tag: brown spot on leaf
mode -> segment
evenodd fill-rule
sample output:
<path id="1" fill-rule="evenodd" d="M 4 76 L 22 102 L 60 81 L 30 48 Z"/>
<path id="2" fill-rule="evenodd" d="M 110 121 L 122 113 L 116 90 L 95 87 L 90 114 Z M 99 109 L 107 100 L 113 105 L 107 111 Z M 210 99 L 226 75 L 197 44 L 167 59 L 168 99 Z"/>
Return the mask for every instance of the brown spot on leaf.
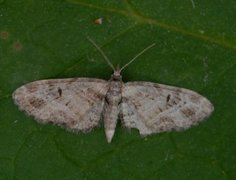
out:
<path id="1" fill-rule="evenodd" d="M 1 31 L 0 34 L 0 39 L 7 40 L 9 36 L 9 33 L 6 31 Z"/>
<path id="2" fill-rule="evenodd" d="M 22 50 L 23 46 L 21 42 L 19 41 L 15 41 L 12 45 L 13 50 L 18 51 Z"/>

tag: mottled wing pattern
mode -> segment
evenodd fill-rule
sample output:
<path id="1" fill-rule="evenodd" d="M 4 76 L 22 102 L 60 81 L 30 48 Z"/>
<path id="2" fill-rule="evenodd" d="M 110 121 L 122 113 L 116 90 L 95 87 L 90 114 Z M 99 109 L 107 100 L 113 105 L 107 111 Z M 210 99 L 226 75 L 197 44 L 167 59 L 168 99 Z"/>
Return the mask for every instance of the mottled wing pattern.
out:
<path id="1" fill-rule="evenodd" d="M 66 127 L 68 130 L 77 131 L 88 131 L 99 124 L 100 119 L 103 108 L 104 102 L 104 98 L 108 89 L 108 82 L 104 80 L 88 78 L 72 78 L 68 79 L 41 80 L 29 83 L 17 89 L 13 94 L 13 99 L 20 109 L 26 111 L 30 115 L 34 116 L 38 121 L 42 123 L 46 123 L 51 122 L 58 125 Z"/>
<path id="2" fill-rule="evenodd" d="M 212 104 L 204 97 L 193 91 L 181 88 L 158 84 L 154 83 L 144 82 L 128 82 L 123 85 L 122 90 L 121 118 L 124 126 L 128 128 L 137 128 L 141 135 L 146 135 L 166 131 L 176 130 L 180 130 L 188 128 L 193 125 L 195 125 L 200 121 L 209 116 L 213 110 Z"/>

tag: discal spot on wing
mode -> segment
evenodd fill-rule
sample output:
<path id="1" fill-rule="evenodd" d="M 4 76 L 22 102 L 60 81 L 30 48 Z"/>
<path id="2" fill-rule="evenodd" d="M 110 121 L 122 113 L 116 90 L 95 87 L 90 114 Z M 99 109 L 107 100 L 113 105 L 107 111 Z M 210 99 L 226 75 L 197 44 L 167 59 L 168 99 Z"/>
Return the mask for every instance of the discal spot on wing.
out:
<path id="1" fill-rule="evenodd" d="M 58 93 L 61 98 L 62 95 L 62 90 L 59 86 L 58 88 Z"/>
<path id="2" fill-rule="evenodd" d="M 171 96 L 172 95 L 168 94 L 166 100 L 167 104 L 169 101 Z"/>

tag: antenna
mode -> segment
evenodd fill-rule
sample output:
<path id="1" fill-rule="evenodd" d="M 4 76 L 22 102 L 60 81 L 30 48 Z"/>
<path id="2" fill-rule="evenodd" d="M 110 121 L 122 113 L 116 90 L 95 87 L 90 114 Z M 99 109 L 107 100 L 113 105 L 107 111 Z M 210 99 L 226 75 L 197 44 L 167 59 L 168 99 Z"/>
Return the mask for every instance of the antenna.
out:
<path id="1" fill-rule="evenodd" d="M 150 45 L 144 49 L 139 53 L 132 59 L 119 70 L 121 71 L 125 68 L 135 60 L 141 55 L 148 50 L 154 46 L 155 46 L 155 43 L 154 43 Z"/>
<path id="2" fill-rule="evenodd" d="M 116 69 L 115 68 L 108 58 L 102 50 L 91 38 L 87 37 L 87 38 L 96 48 L 101 54 L 105 60 L 108 64 L 113 70 L 115 72 Z M 132 59 L 120 69 L 120 72 L 129 65 L 141 55 L 154 46 L 155 46 L 155 43 L 154 43 L 150 45 L 144 49 L 139 53 Z"/>
<path id="3" fill-rule="evenodd" d="M 110 67 L 114 70 L 112 71 L 115 71 L 115 69 L 113 65 L 105 54 L 102 50 L 91 38 L 87 37 L 87 38 L 96 48 L 101 54 Z"/>

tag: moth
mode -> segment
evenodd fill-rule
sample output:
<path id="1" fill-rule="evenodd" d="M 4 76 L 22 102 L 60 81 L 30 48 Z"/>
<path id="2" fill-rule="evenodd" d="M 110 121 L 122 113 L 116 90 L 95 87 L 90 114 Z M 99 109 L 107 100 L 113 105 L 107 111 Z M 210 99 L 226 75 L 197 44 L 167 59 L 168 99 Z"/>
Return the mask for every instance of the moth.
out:
<path id="1" fill-rule="evenodd" d="M 116 128 L 118 117 L 121 121 L 123 126 L 127 128 L 137 128 L 142 136 L 168 131 L 177 130 L 175 131 L 185 130 L 191 126 L 196 125 L 211 114 L 214 108 L 210 101 L 206 98 L 193 91 L 187 89 L 159 84 L 150 82 L 130 82 L 124 83 L 122 80 L 121 71 L 147 50 L 154 46 L 153 44 L 143 50 L 125 65 L 121 68 L 115 68 L 101 49 L 92 39 L 88 40 L 94 45 L 104 58 L 108 64 L 114 71 L 109 81 L 93 78 L 79 78 L 57 79 L 41 80 L 32 82 L 24 85 L 15 90 L 12 96 L 16 105 L 18 105 L 20 110 L 24 110 L 27 114 L 33 116 L 39 123 L 52 123 L 64 127 L 68 130 L 74 132 L 88 132 L 99 125 L 102 119 L 104 125 L 106 138 L 109 144 L 111 142 Z"/>

